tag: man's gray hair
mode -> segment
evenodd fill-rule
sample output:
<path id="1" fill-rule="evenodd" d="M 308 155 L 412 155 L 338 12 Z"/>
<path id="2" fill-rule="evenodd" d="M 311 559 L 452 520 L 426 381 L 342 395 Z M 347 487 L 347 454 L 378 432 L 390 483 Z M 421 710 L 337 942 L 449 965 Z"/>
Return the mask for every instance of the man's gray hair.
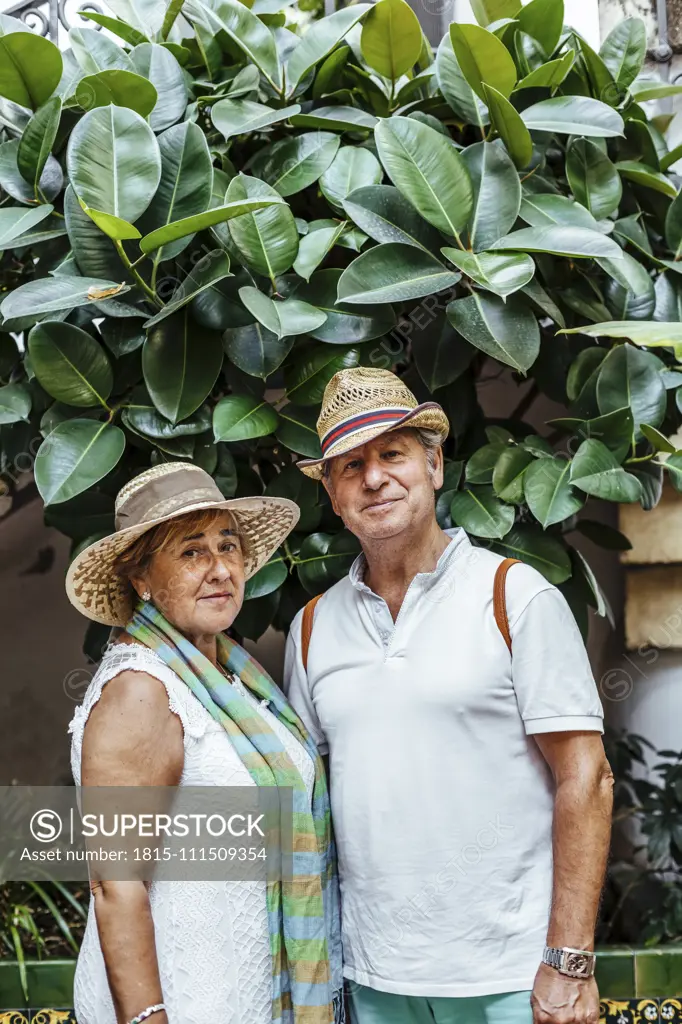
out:
<path id="1" fill-rule="evenodd" d="M 408 430 L 412 431 L 425 452 L 429 467 L 432 473 L 435 468 L 436 453 L 442 446 L 440 435 L 437 431 L 429 428 L 419 427 L 410 427 L 409 425 L 397 430 Z M 332 459 L 323 462 L 322 469 L 323 478 L 329 478 Z"/>

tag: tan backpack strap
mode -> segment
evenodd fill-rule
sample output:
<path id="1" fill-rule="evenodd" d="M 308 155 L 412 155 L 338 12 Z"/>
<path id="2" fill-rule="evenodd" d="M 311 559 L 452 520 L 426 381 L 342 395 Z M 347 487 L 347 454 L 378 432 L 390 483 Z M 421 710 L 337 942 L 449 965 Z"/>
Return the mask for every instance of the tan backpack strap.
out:
<path id="1" fill-rule="evenodd" d="M 496 622 L 510 652 L 512 651 L 512 643 L 507 612 L 505 591 L 506 577 L 511 566 L 521 560 L 507 557 L 498 567 L 495 574 L 493 599 L 494 603 L 494 615 Z"/>
<path id="2" fill-rule="evenodd" d="M 303 667 L 307 671 L 308 652 L 312 633 L 315 607 L 317 603 L 323 595 L 322 593 L 312 598 L 305 606 L 302 619 L 301 648 Z"/>

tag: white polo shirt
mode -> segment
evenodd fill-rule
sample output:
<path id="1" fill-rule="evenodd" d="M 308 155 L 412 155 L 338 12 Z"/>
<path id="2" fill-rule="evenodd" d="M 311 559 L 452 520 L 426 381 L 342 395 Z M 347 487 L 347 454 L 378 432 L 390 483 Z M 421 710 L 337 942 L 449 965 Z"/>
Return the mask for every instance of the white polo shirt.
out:
<path id="1" fill-rule="evenodd" d="M 332 815 L 338 850 L 343 920 L 345 977 L 378 990 L 411 996 L 464 997 L 531 989 L 546 939 L 552 887 L 553 782 L 533 734 L 574 730 L 603 731 L 603 711 L 581 636 L 563 594 L 528 564 L 513 565 L 507 577 L 507 606 L 513 643 L 513 662 L 493 615 L 493 580 L 501 556 L 472 545 L 463 530 L 455 527 L 433 573 L 419 573 L 410 584 L 395 624 L 385 602 L 363 583 L 364 555 L 355 561 L 348 576 L 328 590 L 317 605 L 306 676 L 300 650 L 302 611 L 294 619 L 286 650 L 285 688 L 293 705 L 330 761 Z"/>

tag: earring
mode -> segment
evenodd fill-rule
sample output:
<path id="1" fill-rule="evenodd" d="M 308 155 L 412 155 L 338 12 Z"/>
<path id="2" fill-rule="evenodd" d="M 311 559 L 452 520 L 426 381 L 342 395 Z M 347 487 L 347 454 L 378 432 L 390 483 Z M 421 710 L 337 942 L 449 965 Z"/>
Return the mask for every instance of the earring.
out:
<path id="1" fill-rule="evenodd" d="M 145 590 L 142 594 L 141 596 L 142 600 L 147 602 L 151 600 L 151 593 L 147 590 Z"/>

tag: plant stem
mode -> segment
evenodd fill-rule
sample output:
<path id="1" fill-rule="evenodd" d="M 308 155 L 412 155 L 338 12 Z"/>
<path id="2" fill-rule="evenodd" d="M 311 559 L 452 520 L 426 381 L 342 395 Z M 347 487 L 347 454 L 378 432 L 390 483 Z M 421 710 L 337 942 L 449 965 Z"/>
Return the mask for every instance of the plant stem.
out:
<path id="1" fill-rule="evenodd" d="M 115 239 L 114 243 L 120 258 L 126 268 L 132 275 L 135 280 L 145 293 L 159 308 L 163 308 L 163 304 L 156 294 L 155 290 L 149 286 L 136 269 L 136 266 L 129 259 L 125 251 L 121 240 Z"/>

